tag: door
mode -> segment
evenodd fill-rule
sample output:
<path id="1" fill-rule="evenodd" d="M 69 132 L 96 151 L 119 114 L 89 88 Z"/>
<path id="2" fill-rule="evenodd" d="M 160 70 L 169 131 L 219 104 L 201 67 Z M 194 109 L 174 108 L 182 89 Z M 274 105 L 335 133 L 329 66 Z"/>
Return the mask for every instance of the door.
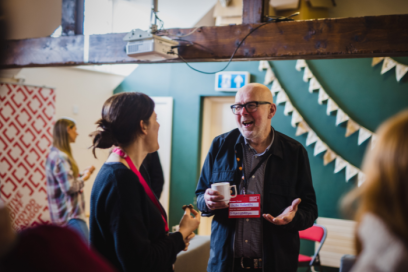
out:
<path id="1" fill-rule="evenodd" d="M 155 103 L 155 111 L 157 115 L 157 119 L 160 125 L 158 140 L 160 147 L 158 151 L 162 167 L 165 180 L 162 193 L 160 198 L 160 202 L 164 208 L 167 214 L 169 214 L 169 207 L 170 185 L 170 177 L 171 155 L 172 128 L 173 114 L 173 97 L 151 97 Z"/>
<path id="2" fill-rule="evenodd" d="M 203 165 L 207 154 L 212 142 L 215 137 L 232 130 L 237 127 L 234 116 L 232 112 L 230 107 L 235 101 L 235 97 L 231 96 L 225 97 L 208 97 L 204 98 L 203 109 L 202 136 L 201 151 L 201 168 Z M 201 235 L 211 235 L 211 227 L 212 217 L 202 217 L 198 232 Z"/>

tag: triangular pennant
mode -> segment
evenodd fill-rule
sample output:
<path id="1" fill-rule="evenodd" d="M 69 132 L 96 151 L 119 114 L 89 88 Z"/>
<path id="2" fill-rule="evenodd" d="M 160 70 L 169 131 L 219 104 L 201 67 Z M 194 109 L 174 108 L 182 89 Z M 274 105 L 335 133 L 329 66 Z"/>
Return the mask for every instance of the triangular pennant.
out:
<path id="1" fill-rule="evenodd" d="M 258 69 L 259 71 L 263 71 L 265 69 L 269 68 L 270 66 L 268 61 L 263 60 L 261 61 L 260 61 Z"/>
<path id="2" fill-rule="evenodd" d="M 333 111 L 335 111 L 339 108 L 337 104 L 330 98 L 328 99 L 327 110 L 327 115 L 331 115 L 329 114 Z"/>
<path id="3" fill-rule="evenodd" d="M 331 149 L 327 149 L 327 150 L 323 158 L 324 162 L 324 164 L 325 166 L 337 158 L 337 154 L 332 151 Z"/>
<path id="4" fill-rule="evenodd" d="M 287 95 L 283 92 L 279 92 L 277 96 L 276 103 L 279 104 L 283 103 L 287 101 L 288 101 L 288 99 Z"/>
<path id="5" fill-rule="evenodd" d="M 285 115 L 287 115 L 294 110 L 294 108 L 291 102 L 289 101 L 287 101 L 285 105 L 284 112 Z"/>
<path id="6" fill-rule="evenodd" d="M 347 124 L 347 127 L 345 136 L 347 137 L 349 136 L 358 130 L 359 130 L 360 126 L 355 122 L 351 119 L 350 118 Z"/>
<path id="7" fill-rule="evenodd" d="M 314 76 L 313 76 L 310 81 L 309 86 L 309 92 L 312 93 L 314 89 L 315 90 L 320 89 L 321 87 L 320 83 L 317 80 Z"/>
<path id="8" fill-rule="evenodd" d="M 272 70 L 271 67 L 268 67 L 265 75 L 264 81 L 264 85 L 268 85 L 273 81 L 275 80 L 275 75 Z"/>
<path id="9" fill-rule="evenodd" d="M 366 180 L 366 175 L 362 172 L 360 171 L 358 174 L 358 187 L 360 187 Z"/>
<path id="10" fill-rule="evenodd" d="M 348 163 L 347 162 L 346 169 L 346 182 L 347 182 L 353 177 L 359 173 L 359 169 L 355 167 Z"/>
<path id="11" fill-rule="evenodd" d="M 318 139 L 315 145 L 314 152 L 314 156 L 318 155 L 319 154 L 324 151 L 326 151 L 328 147 L 326 147 L 328 146 L 324 143 L 319 139 Z"/>
<path id="12" fill-rule="evenodd" d="M 310 130 L 307 137 L 306 142 L 306 146 L 308 146 L 312 144 L 318 140 L 318 138 L 314 131 L 312 130 Z"/>
<path id="13" fill-rule="evenodd" d="M 303 80 L 304 82 L 308 82 L 309 79 L 313 77 L 313 75 L 308 66 L 306 66 L 304 72 Z"/>
<path id="14" fill-rule="evenodd" d="M 318 103 L 320 104 L 324 103 L 322 102 L 325 101 L 329 99 L 329 97 L 326 92 L 325 92 L 323 88 L 320 88 L 319 90 Z"/>
<path id="15" fill-rule="evenodd" d="M 377 141 L 377 138 L 378 140 L 377 135 L 373 134 L 371 139 L 371 143 L 370 144 L 372 150 L 376 145 Z"/>
<path id="16" fill-rule="evenodd" d="M 408 66 L 401 64 L 398 63 L 396 66 L 396 77 L 397 81 L 400 81 L 403 76 L 408 72 Z"/>
<path id="17" fill-rule="evenodd" d="M 385 57 L 375 57 L 374 59 L 373 57 L 372 63 L 372 67 L 376 65 L 385 59 L 383 58 Z"/>
<path id="18" fill-rule="evenodd" d="M 292 127 L 296 127 L 296 124 L 302 121 L 303 119 L 302 117 L 297 110 L 293 110 L 291 123 Z"/>
<path id="19" fill-rule="evenodd" d="M 348 120 L 349 120 L 349 116 L 343 112 L 344 111 L 339 108 L 337 111 L 336 122 L 336 126 L 337 126 L 342 123 Z"/>
<path id="20" fill-rule="evenodd" d="M 305 133 L 310 131 L 310 129 L 306 122 L 304 121 L 302 121 L 298 124 L 296 132 L 296 136 L 299 136 Z"/>
<path id="21" fill-rule="evenodd" d="M 306 61 L 302 59 L 298 59 L 300 60 L 297 60 L 296 65 L 296 69 L 297 71 L 301 71 L 301 68 L 303 68 L 307 66 Z"/>
<path id="22" fill-rule="evenodd" d="M 337 156 L 337 158 L 335 160 L 335 166 L 334 173 L 338 173 L 339 172 L 344 168 L 345 168 L 347 164 L 348 163 L 341 158 L 342 157 Z"/>
<path id="23" fill-rule="evenodd" d="M 283 91 L 283 90 L 278 80 L 279 79 L 275 79 L 273 82 L 271 89 L 272 94 L 274 95 L 279 92 L 282 91 Z"/>
<path id="24" fill-rule="evenodd" d="M 383 74 L 390 70 L 391 69 L 396 66 L 397 63 L 392 59 L 388 57 L 385 57 L 384 60 L 383 65 L 381 70 L 381 74 Z"/>
<path id="25" fill-rule="evenodd" d="M 362 127 L 360 127 L 358 139 L 358 145 L 360 145 L 365 141 L 372 136 L 373 133 L 370 131 Z"/>

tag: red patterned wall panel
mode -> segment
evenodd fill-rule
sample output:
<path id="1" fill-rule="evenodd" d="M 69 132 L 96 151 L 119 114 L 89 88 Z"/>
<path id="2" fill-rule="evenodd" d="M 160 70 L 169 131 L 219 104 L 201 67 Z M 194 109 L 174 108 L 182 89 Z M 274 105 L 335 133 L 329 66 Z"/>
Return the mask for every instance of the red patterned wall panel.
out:
<path id="1" fill-rule="evenodd" d="M 54 89 L 0 83 L 0 197 L 9 206 L 15 229 L 22 229 L 42 223 L 50 222 L 46 192 L 45 161 L 52 139 L 51 133 L 55 114 L 55 93 Z"/>

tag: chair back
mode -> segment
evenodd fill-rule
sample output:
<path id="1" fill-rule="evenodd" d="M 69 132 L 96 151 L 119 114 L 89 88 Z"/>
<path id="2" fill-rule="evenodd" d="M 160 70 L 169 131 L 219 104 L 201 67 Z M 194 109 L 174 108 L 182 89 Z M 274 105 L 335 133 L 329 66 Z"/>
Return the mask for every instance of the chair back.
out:
<path id="1" fill-rule="evenodd" d="M 314 224 L 313 226 L 305 230 L 299 231 L 299 238 L 302 239 L 313 241 L 317 242 L 322 243 L 322 239 L 324 241 L 326 237 L 326 229 L 325 227 L 320 225 Z"/>

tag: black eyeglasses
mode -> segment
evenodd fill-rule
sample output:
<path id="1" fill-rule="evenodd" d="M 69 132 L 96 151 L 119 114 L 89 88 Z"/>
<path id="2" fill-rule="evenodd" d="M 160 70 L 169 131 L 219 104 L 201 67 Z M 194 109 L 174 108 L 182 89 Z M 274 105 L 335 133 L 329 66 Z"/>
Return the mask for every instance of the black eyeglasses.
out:
<path id="1" fill-rule="evenodd" d="M 260 105 L 267 104 L 271 104 L 270 102 L 258 101 L 251 101 L 244 104 L 237 104 L 231 105 L 231 109 L 234 114 L 236 115 L 240 114 L 240 113 L 245 106 L 246 111 L 251 113 L 256 111 L 259 106 Z"/>

